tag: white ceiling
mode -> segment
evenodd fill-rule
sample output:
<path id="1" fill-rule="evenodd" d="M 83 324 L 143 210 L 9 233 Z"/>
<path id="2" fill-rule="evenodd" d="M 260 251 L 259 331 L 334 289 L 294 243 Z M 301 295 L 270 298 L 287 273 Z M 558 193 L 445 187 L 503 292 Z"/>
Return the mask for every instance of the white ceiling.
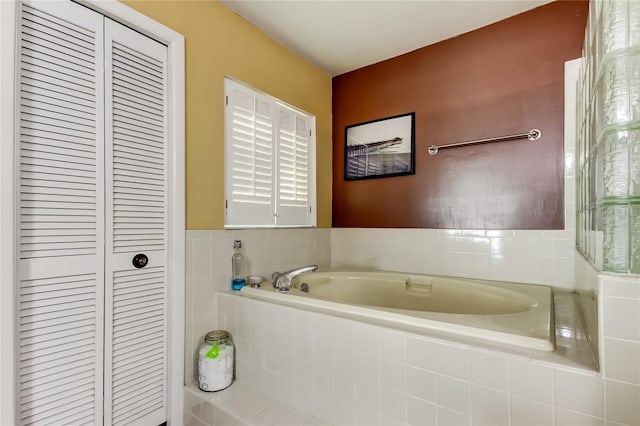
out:
<path id="1" fill-rule="evenodd" d="M 551 2 L 553 0 L 417 0 L 413 1 L 395 0 L 357 0 L 343 1 L 319 0 L 220 0 L 224 4 L 277 41 L 311 62 L 332 76 L 337 75 L 399 55 L 470 31 Z"/>

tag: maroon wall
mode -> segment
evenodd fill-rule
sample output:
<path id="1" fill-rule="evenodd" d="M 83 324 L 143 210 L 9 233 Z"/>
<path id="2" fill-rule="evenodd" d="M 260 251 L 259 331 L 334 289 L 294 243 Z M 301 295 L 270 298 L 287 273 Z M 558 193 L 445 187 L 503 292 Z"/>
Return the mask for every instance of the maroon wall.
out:
<path id="1" fill-rule="evenodd" d="M 333 78 L 333 227 L 401 227 L 513 229 L 562 229 L 564 225 L 563 133 L 564 109 L 564 61 L 580 57 L 588 5 L 587 1 L 557 1 L 472 32 Z M 416 175 L 353 181 L 344 181 L 344 126 L 409 112 L 416 113 L 415 139 Z M 542 137 L 536 142 L 521 140 L 446 149 L 434 156 L 427 155 L 427 146 L 524 132 L 533 128 L 541 129 Z"/>

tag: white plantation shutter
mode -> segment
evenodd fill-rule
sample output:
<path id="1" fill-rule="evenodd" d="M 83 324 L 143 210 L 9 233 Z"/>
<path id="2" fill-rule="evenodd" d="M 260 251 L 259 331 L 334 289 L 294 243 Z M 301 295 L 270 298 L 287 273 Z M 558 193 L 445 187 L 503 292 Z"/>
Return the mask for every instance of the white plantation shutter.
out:
<path id="1" fill-rule="evenodd" d="M 314 151 L 313 118 L 289 107 L 271 97 L 225 77 L 226 108 L 225 113 L 225 226 L 315 226 L 315 213 L 311 210 L 314 199 Z"/>
<path id="2" fill-rule="evenodd" d="M 102 390 L 103 269 L 104 247 L 103 139 L 102 26 L 102 17 L 79 5 L 69 2 L 24 3 L 21 9 L 19 43 L 19 157 L 18 302 L 18 366 L 19 418 L 21 424 L 98 424 L 102 422 Z"/>
<path id="3" fill-rule="evenodd" d="M 275 149 L 273 141 L 274 129 L 274 113 L 273 103 L 267 98 L 229 79 L 225 79 L 226 104 L 225 123 L 225 160 L 226 225 L 264 225 L 265 218 L 273 222 L 273 203 L 275 178 L 273 172 Z"/>
<path id="4" fill-rule="evenodd" d="M 310 183 L 311 118 L 279 105 L 278 116 L 278 137 L 277 141 L 278 151 L 278 192 L 276 206 L 277 217 L 276 224 L 281 225 L 311 225 Z"/>
<path id="5" fill-rule="evenodd" d="M 166 172 L 167 50 L 165 46 L 108 19 L 105 23 L 105 61 L 107 165 L 106 178 L 106 210 L 107 248 L 105 301 L 105 347 L 105 424 L 161 424 L 166 418 L 167 313 L 166 232 L 167 181 Z M 139 252 L 149 257 L 148 265 L 139 269 L 133 266 L 132 259 Z"/>

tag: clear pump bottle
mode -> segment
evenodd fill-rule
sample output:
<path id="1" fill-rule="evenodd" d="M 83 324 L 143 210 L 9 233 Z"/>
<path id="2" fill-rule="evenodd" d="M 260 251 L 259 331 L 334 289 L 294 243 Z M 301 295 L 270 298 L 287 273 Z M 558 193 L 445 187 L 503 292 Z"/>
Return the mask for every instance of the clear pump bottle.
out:
<path id="1" fill-rule="evenodd" d="M 241 251 L 242 245 L 241 240 L 234 240 L 234 253 L 232 257 L 232 281 L 231 285 L 233 290 L 240 290 L 246 283 L 246 279 L 244 273 L 244 256 Z"/>

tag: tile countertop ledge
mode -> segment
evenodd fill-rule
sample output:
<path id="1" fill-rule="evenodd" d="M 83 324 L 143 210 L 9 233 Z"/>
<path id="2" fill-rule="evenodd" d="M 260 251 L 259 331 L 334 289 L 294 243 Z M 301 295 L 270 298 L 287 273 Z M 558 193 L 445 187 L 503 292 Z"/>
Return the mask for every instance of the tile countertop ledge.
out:
<path id="1" fill-rule="evenodd" d="M 205 392 L 200 390 L 196 384 L 192 383 L 184 386 L 184 426 L 202 426 L 231 425 L 235 426 L 256 425 L 293 425 L 330 426 L 330 422 L 306 412 L 301 411 L 292 405 L 283 402 L 257 391 L 249 385 L 244 383 L 240 380 L 235 380 L 229 388 L 216 392 Z"/>

